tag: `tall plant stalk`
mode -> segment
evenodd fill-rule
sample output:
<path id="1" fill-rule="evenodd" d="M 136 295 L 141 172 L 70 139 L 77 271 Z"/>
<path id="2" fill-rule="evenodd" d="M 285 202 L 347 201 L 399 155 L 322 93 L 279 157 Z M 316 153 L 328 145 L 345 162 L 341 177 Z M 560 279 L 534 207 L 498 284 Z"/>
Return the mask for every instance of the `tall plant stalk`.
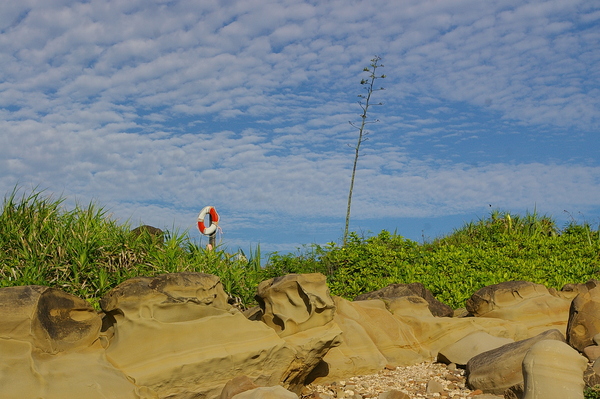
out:
<path id="1" fill-rule="evenodd" d="M 382 105 L 382 103 L 371 104 L 371 96 L 375 91 L 384 90 L 384 87 L 375 88 L 375 80 L 385 78 L 385 75 L 376 75 L 377 69 L 385 66 L 380 63 L 381 57 L 375 56 L 371 61 L 370 67 L 365 67 L 362 72 L 369 72 L 368 79 L 362 79 L 360 83 L 366 91 L 366 95 L 360 94 L 357 96 L 361 99 L 358 103 L 362 110 L 360 126 L 350 121 L 351 126 L 355 127 L 359 132 L 357 143 L 354 148 L 355 152 L 354 160 L 349 191 L 343 239 L 343 245 L 346 245 L 349 232 L 349 225 L 351 210 L 351 205 L 355 178 L 360 147 L 362 143 L 368 139 L 368 133 L 365 129 L 367 124 L 377 122 L 377 120 L 371 121 L 367 121 L 367 116 L 368 110 L 371 105 Z"/>

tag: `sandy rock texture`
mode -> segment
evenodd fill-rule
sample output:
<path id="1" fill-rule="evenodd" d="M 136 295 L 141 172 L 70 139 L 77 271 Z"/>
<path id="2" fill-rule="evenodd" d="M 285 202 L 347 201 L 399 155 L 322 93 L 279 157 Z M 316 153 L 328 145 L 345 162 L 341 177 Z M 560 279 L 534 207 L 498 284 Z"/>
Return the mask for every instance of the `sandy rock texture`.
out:
<path id="1" fill-rule="evenodd" d="M 600 333 L 596 318 L 596 282 L 574 285 L 558 291 L 524 281 L 508 282 L 483 288 L 472 295 L 464 312 L 455 312 L 439 302 L 421 284 L 395 284 L 352 301 L 330 295 L 323 274 L 290 275 L 263 281 L 257 289 L 258 308 L 244 314 L 230 304 L 218 277 L 200 273 L 178 273 L 130 279 L 113 289 L 100 302 L 102 312 L 96 312 L 86 301 L 52 288 L 38 286 L 2 288 L 0 294 L 0 397 L 41 397 L 217 399 L 306 395 L 306 386 L 331 387 L 330 391 L 308 393 L 337 397 L 441 397 L 465 397 L 476 395 L 529 395 L 526 399 L 541 398 L 545 379 L 554 372 L 562 372 L 574 391 L 582 390 L 583 381 L 600 381 L 595 367 L 580 367 L 588 361 L 579 352 L 593 359 L 599 351 Z M 406 389 L 390 383 L 387 390 L 359 390 L 361 375 L 379 376 L 388 372 L 398 379 L 403 370 L 410 370 L 403 381 Z M 409 374 L 425 370 L 440 372 L 410 381 Z M 561 359 L 570 359 L 571 368 L 561 368 Z"/>
<path id="2" fill-rule="evenodd" d="M 60 399 L 66 396 L 86 398 L 152 398 L 157 397 L 149 388 L 137 385 L 121 370 L 113 366 L 108 359 L 99 338 L 102 324 L 102 319 L 87 301 L 56 289 L 39 286 L 6 287 L 0 290 L 0 364 L 0 397 L 11 398 L 37 398 Z"/>

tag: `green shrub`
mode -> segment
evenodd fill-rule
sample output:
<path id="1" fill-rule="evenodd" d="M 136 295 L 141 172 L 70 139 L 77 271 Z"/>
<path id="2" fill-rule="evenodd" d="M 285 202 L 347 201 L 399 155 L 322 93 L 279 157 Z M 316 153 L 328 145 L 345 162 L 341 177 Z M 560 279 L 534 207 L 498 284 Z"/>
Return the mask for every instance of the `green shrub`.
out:
<path id="1" fill-rule="evenodd" d="M 585 388 L 584 393 L 584 398 L 587 399 L 600 399 L 600 385 L 597 385 L 593 387 L 589 387 Z"/>

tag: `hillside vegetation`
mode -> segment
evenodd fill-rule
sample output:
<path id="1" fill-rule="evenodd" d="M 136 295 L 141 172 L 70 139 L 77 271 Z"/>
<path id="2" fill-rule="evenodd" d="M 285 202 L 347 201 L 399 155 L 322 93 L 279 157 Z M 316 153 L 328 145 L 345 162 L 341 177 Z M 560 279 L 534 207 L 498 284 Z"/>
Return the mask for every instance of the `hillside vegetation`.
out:
<path id="1" fill-rule="evenodd" d="M 265 265 L 261 266 L 260 246 L 252 250 L 248 257 L 241 252 L 231 253 L 221 247 L 209 252 L 185 233 L 167 232 L 162 240 L 147 234 L 135 235 L 130 232 L 132 226 L 118 223 L 109 217 L 105 209 L 94 204 L 69 210 L 64 208 L 64 198 L 54 199 L 40 191 L 19 195 L 16 189 L 4 199 L 0 219 L 0 287 L 35 284 L 56 287 L 87 299 L 96 306 L 100 297 L 113 287 L 129 278 L 173 272 L 191 271 L 215 274 L 221 278 L 225 290 L 243 306 L 253 306 L 257 284 L 266 279 L 290 273 L 320 272 L 326 275 L 332 293 L 350 299 L 360 294 L 378 289 L 392 283 L 421 282 L 440 300 L 455 308 L 464 306 L 464 301 L 473 293 L 484 286 L 510 280 L 527 280 L 559 289 L 567 283 L 581 283 L 600 275 L 600 231 L 586 222 L 573 222 L 560 229 L 550 217 L 531 214 L 523 216 L 497 211 L 491 213 L 487 218 L 466 224 L 447 236 L 423 243 L 408 240 L 397 234 L 384 231 L 375 236 L 364 237 L 352 232 L 345 246 L 332 243 L 325 245 L 311 244 L 291 254 L 271 253 Z"/>

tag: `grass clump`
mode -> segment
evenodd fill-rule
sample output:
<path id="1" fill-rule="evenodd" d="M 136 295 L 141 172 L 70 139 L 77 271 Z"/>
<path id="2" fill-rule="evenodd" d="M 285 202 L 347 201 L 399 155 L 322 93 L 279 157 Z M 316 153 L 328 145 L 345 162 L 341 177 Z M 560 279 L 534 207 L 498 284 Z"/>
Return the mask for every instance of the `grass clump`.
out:
<path id="1" fill-rule="evenodd" d="M 127 224 L 119 224 L 108 216 L 106 210 L 92 203 L 85 207 L 76 206 L 73 210 L 64 210 L 64 198 L 54 199 L 37 191 L 19 196 L 16 188 L 4 201 L 0 218 L 0 287 L 27 285 L 42 285 L 55 287 L 86 299 L 96 305 L 99 299 L 109 290 L 127 279 L 138 276 L 151 276 L 163 273 L 190 271 L 209 273 L 220 276 L 226 291 L 243 303 L 252 303 L 255 289 L 260 280 L 258 273 L 245 273 L 253 268 L 256 272 L 257 259 L 231 255 L 220 249 L 209 251 L 192 242 L 186 234 L 167 233 L 160 240 L 144 231 L 140 234 L 132 234 Z"/>

